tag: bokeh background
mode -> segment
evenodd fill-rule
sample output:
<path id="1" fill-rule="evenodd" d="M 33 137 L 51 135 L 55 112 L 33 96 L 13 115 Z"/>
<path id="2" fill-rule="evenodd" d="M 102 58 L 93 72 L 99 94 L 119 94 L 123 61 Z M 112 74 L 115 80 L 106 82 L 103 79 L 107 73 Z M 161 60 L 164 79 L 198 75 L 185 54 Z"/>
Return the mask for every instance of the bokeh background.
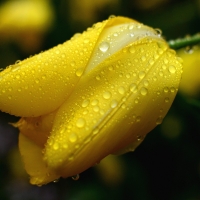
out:
<path id="1" fill-rule="evenodd" d="M 169 200 L 200 200 L 200 50 L 198 46 L 192 46 L 178 51 L 179 55 L 183 58 L 185 65 L 180 90 L 169 112 L 161 125 L 155 128 L 135 151 L 121 156 L 109 156 L 98 165 L 82 173 L 78 181 L 74 181 L 70 178 L 66 179 L 61 179 L 57 182 L 40 187 L 30 185 L 28 176 L 23 168 L 17 146 L 18 140 L 18 130 L 12 127 L 8 122 L 15 122 L 19 119 L 4 113 L 0 113 L 0 200 L 104 200 L 108 199 L 119 200 Z M 105 19 L 112 15 L 121 15 L 133 18 L 155 28 L 160 28 L 166 40 L 174 39 L 191 35 L 200 31 L 200 0 L 85 0 L 0 0 L 0 68 L 4 68 L 11 64 L 50 48 L 69 39 L 74 33 L 81 32 L 94 23 Z"/>

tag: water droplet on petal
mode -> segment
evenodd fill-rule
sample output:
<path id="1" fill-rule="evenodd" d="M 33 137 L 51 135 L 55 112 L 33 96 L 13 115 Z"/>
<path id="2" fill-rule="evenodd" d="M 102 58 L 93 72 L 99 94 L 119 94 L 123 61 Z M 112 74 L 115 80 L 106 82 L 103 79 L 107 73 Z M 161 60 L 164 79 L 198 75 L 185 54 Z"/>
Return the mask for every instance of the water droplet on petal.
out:
<path id="1" fill-rule="evenodd" d="M 89 39 L 87 38 L 85 39 L 84 40 L 85 45 L 86 44 L 89 43 Z"/>
<path id="2" fill-rule="evenodd" d="M 137 85 L 134 83 L 133 82 L 130 86 L 130 91 L 133 92 L 137 92 Z"/>
<path id="3" fill-rule="evenodd" d="M 115 18 L 116 16 L 115 15 L 111 15 L 110 14 L 109 19 Z"/>
<path id="4" fill-rule="evenodd" d="M 176 70 L 175 66 L 171 65 L 169 67 L 169 72 L 171 73 L 175 73 L 176 71 Z"/>
<path id="5" fill-rule="evenodd" d="M 118 92 L 123 95 L 125 92 L 125 90 L 123 86 L 122 86 L 118 88 Z"/>
<path id="6" fill-rule="evenodd" d="M 128 27 L 129 30 L 132 30 L 134 27 L 133 23 L 132 25 L 131 23 Z"/>
<path id="7" fill-rule="evenodd" d="M 103 94 L 103 98 L 106 99 L 110 99 L 111 97 L 111 93 L 109 91 L 105 91 Z"/>
<path id="8" fill-rule="evenodd" d="M 79 128 L 81 128 L 85 126 L 85 119 L 81 118 L 79 118 L 76 123 L 76 126 Z"/>
<path id="9" fill-rule="evenodd" d="M 153 29 L 155 30 L 157 35 L 160 37 L 162 34 L 162 30 L 158 29 L 160 28 L 155 28 L 157 29 Z"/>
<path id="10" fill-rule="evenodd" d="M 59 144 L 55 142 L 53 145 L 53 149 L 56 150 L 59 148 Z"/>
<path id="11" fill-rule="evenodd" d="M 76 62 L 74 61 L 72 61 L 71 64 L 72 67 L 76 65 Z"/>
<path id="12" fill-rule="evenodd" d="M 137 116 L 136 118 L 136 122 L 140 122 L 141 120 L 141 116 Z"/>
<path id="13" fill-rule="evenodd" d="M 165 103 L 168 103 L 169 102 L 169 98 L 167 96 L 165 99 Z"/>
<path id="14" fill-rule="evenodd" d="M 94 112 L 99 112 L 100 108 L 99 110 L 99 106 L 94 106 L 93 109 Z"/>
<path id="15" fill-rule="evenodd" d="M 143 85 L 147 87 L 149 84 L 149 82 L 150 81 L 146 80 L 143 82 L 145 84 Z"/>
<path id="16" fill-rule="evenodd" d="M 136 51 L 134 46 L 131 46 L 129 49 L 130 54 L 131 53 L 135 53 L 135 51 Z"/>
<path id="17" fill-rule="evenodd" d="M 52 182 L 55 183 L 56 183 L 60 180 L 58 179 L 56 179 Z"/>
<path id="18" fill-rule="evenodd" d="M 97 75 L 96 78 L 96 80 L 101 80 L 101 79 L 100 75 Z"/>
<path id="19" fill-rule="evenodd" d="M 94 100 L 92 100 L 91 105 L 93 105 L 94 106 L 98 104 L 100 102 L 96 99 Z"/>
<path id="20" fill-rule="evenodd" d="M 19 74 L 15 76 L 17 78 L 15 79 L 20 79 L 20 75 Z"/>
<path id="21" fill-rule="evenodd" d="M 78 68 L 76 71 L 76 75 L 79 77 L 83 74 L 84 68 Z"/>
<path id="22" fill-rule="evenodd" d="M 115 108 L 118 104 L 117 100 L 112 100 L 111 104 L 111 108 Z"/>
<path id="23" fill-rule="evenodd" d="M 72 176 L 72 180 L 76 180 L 75 181 L 79 179 L 80 178 L 79 174 Z"/>
<path id="24" fill-rule="evenodd" d="M 175 88 L 173 87 L 171 87 L 170 90 L 172 93 L 175 92 Z"/>
<path id="25" fill-rule="evenodd" d="M 140 79 L 144 78 L 145 74 L 145 73 L 146 72 L 142 71 L 138 73 L 140 74 L 138 75 Z"/>
<path id="26" fill-rule="evenodd" d="M 142 87 L 140 90 L 140 92 L 143 96 L 147 95 L 148 91 L 146 88 Z"/>
<path id="27" fill-rule="evenodd" d="M 185 49 L 185 53 L 192 54 L 194 52 L 193 47 L 189 46 L 188 45 Z"/>
<path id="28" fill-rule="evenodd" d="M 157 125 L 162 123 L 163 119 L 163 117 L 161 116 L 159 116 L 156 121 L 156 123 Z"/>
<path id="29" fill-rule="evenodd" d="M 137 141 L 140 141 L 144 139 L 144 137 L 140 135 L 137 136 Z"/>
<path id="30" fill-rule="evenodd" d="M 164 89 L 163 89 L 165 93 L 168 93 L 169 92 L 169 88 L 168 87 L 164 87 Z"/>
<path id="31" fill-rule="evenodd" d="M 104 53 L 108 51 L 106 50 L 108 50 L 110 46 L 108 42 L 102 42 L 99 46 L 99 50 Z"/>
<path id="32" fill-rule="evenodd" d="M 36 83 L 38 84 L 39 83 L 39 79 L 36 79 L 35 82 Z"/>
<path id="33" fill-rule="evenodd" d="M 72 142 L 72 143 L 77 141 L 77 135 L 75 133 L 71 133 L 69 136 L 69 141 Z"/>
<path id="34" fill-rule="evenodd" d="M 87 107 L 89 105 L 90 101 L 88 100 L 84 100 L 82 103 L 82 107 Z"/>

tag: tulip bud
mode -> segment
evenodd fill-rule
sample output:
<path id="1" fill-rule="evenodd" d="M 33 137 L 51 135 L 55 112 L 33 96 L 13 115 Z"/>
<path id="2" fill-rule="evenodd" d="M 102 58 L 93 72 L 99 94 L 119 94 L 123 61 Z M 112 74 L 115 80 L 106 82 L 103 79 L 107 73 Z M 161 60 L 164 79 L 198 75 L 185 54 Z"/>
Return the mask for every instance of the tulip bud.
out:
<path id="1" fill-rule="evenodd" d="M 1 73 L 0 87 L 0 104 L 3 111 L 24 117 L 16 125 L 20 130 L 20 138 L 19 145 L 26 169 L 30 176 L 32 184 L 45 184 L 57 178 L 73 176 L 96 164 L 109 154 L 119 154 L 134 150 L 141 142 L 149 131 L 162 122 L 173 101 L 177 91 L 181 76 L 182 68 L 181 60 L 176 56 L 175 51 L 170 49 L 165 41 L 156 30 L 130 19 L 122 17 L 115 17 L 94 25 L 82 34 L 75 35 L 71 40 L 48 51 L 39 54 L 8 68 Z"/>

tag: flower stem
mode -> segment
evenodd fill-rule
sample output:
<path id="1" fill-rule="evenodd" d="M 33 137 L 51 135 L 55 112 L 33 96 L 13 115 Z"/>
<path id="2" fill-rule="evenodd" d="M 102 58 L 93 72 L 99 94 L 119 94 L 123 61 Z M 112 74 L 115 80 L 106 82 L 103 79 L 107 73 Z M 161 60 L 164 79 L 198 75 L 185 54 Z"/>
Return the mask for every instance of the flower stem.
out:
<path id="1" fill-rule="evenodd" d="M 170 47 L 171 48 L 175 50 L 185 47 L 191 46 L 190 47 L 199 43 L 200 43 L 200 33 L 198 33 L 192 36 L 187 36 L 184 38 L 179 38 L 175 40 L 172 40 L 168 41 L 168 43 Z"/>

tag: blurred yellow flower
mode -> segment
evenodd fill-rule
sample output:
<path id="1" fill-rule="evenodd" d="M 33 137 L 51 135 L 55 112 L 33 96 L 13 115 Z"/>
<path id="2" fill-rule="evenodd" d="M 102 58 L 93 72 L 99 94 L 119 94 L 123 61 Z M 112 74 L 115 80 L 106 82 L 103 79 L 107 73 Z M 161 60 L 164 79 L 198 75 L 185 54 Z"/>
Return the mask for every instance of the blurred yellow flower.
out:
<path id="1" fill-rule="evenodd" d="M 179 51 L 178 50 L 178 55 L 183 59 L 184 63 L 184 73 L 181 80 L 180 85 L 180 92 L 190 97 L 196 97 L 200 96 L 200 49 L 195 49 L 195 47 L 192 51 L 192 49 L 187 52 L 186 51 L 188 50 L 183 49 Z"/>
<path id="2" fill-rule="evenodd" d="M 43 35 L 52 25 L 54 17 L 53 7 L 51 6 L 49 0 L 15 0 L 13 1 L 8 1 L 1 5 L 0 10 L 0 42 L 5 42 L 5 40 L 13 40 L 18 43 L 21 48 L 29 52 L 39 48 Z"/>
<path id="3" fill-rule="evenodd" d="M 9 67 L 0 73 L 0 109 L 5 112 L 22 117 L 20 121 L 14 125 L 20 128 L 19 147 L 26 170 L 31 178 L 30 183 L 40 185 L 45 184 L 61 177 L 68 177 L 78 174 L 99 162 L 109 154 L 117 154 L 132 151 L 141 143 L 147 133 L 157 125 L 161 123 L 172 103 L 177 91 L 181 76 L 182 68 L 181 59 L 176 56 L 175 51 L 171 50 L 158 31 L 131 19 L 122 17 L 113 17 L 94 25 L 81 34 L 76 34 L 67 42 Z"/>
<path id="4" fill-rule="evenodd" d="M 80 25 L 80 24 L 84 24 L 82 25 L 87 26 L 95 21 L 99 20 L 98 19 L 99 13 L 104 13 L 107 11 L 109 11 L 111 13 L 116 13 L 120 5 L 120 4 L 119 0 L 81 0 L 83 1 L 75 0 L 69 0 L 68 4 L 67 5 L 69 8 L 70 21 L 74 24 L 76 23 Z M 64 9 L 66 9 L 65 6 Z"/>

